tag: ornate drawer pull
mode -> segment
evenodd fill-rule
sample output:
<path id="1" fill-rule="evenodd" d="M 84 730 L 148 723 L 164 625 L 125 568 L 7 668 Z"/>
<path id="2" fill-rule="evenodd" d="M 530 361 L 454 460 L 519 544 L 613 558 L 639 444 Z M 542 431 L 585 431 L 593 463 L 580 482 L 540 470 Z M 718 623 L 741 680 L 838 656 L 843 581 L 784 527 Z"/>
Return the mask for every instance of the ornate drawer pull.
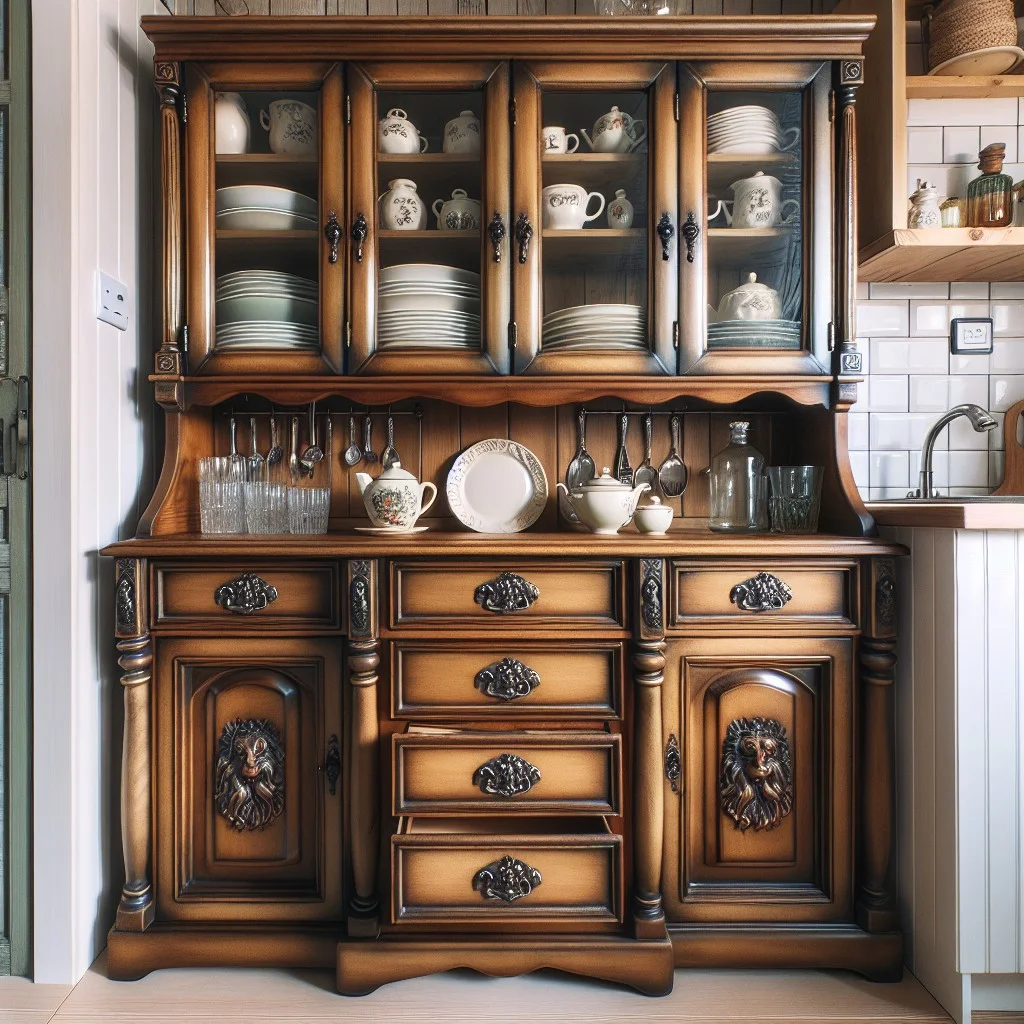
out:
<path id="1" fill-rule="evenodd" d="M 777 611 L 783 608 L 792 598 L 792 590 L 787 584 L 771 573 L 763 571 L 734 586 L 729 593 L 730 601 L 742 610 L 753 612 Z"/>
<path id="2" fill-rule="evenodd" d="M 673 793 L 680 793 L 681 765 L 681 752 L 679 743 L 674 733 L 671 733 L 666 745 L 665 758 L 665 774 Z"/>
<path id="3" fill-rule="evenodd" d="M 279 597 L 277 589 L 251 571 L 223 584 L 214 593 L 214 602 L 232 613 L 248 615 L 264 609 Z"/>
<path id="4" fill-rule="evenodd" d="M 670 258 L 670 243 L 675 233 L 675 229 L 669 216 L 668 213 L 663 213 L 658 223 L 656 230 L 660 240 L 662 249 L 662 260 L 667 262 Z"/>
<path id="5" fill-rule="evenodd" d="M 363 259 L 363 250 L 364 244 L 368 235 L 368 225 L 364 214 L 359 212 L 353 222 L 350 233 L 351 238 L 355 246 L 355 261 L 361 263 Z M 335 263 L 336 255 L 336 248 L 335 251 L 335 257 L 330 260 Z"/>
<path id="6" fill-rule="evenodd" d="M 474 684 L 483 694 L 506 702 L 527 696 L 541 684 L 539 674 L 518 659 L 506 657 L 481 669 L 474 678 Z"/>
<path id="7" fill-rule="evenodd" d="M 331 265 L 337 263 L 339 247 L 342 233 L 335 211 L 331 211 L 324 228 L 324 234 L 329 246 L 329 251 L 328 260 Z"/>
<path id="8" fill-rule="evenodd" d="M 479 870 L 473 878 L 473 889 L 481 893 L 484 900 L 495 900 L 510 904 L 516 900 L 530 895 L 543 881 L 540 872 L 514 857 L 507 855 Z"/>
<path id="9" fill-rule="evenodd" d="M 477 768 L 473 776 L 473 782 L 483 793 L 510 798 L 529 791 L 541 778 L 540 770 L 524 759 L 514 754 L 503 753 Z"/>
<path id="10" fill-rule="evenodd" d="M 332 734 L 328 740 L 325 761 L 325 774 L 327 779 L 330 796 L 336 795 L 336 789 L 341 769 L 341 761 L 338 735 Z"/>
<path id="11" fill-rule="evenodd" d="M 488 232 L 493 248 L 493 260 L 496 264 L 501 262 L 501 244 L 505 237 L 507 232 L 506 228 L 500 213 L 496 211 L 488 227 Z"/>
<path id="12" fill-rule="evenodd" d="M 515 230 L 516 237 L 518 244 L 518 263 L 523 264 L 527 263 L 530 242 L 534 232 L 531 224 L 525 212 L 521 212 L 518 218 Z"/>
<path id="13" fill-rule="evenodd" d="M 700 231 L 695 219 L 694 212 L 689 212 L 685 222 L 681 230 L 686 247 L 686 256 L 687 262 L 694 263 L 694 254 L 695 244 Z"/>
<path id="14" fill-rule="evenodd" d="M 474 594 L 474 599 L 484 610 L 499 613 L 511 613 L 528 609 L 539 598 L 539 588 L 517 574 L 505 571 L 493 579 L 477 587 Z"/>

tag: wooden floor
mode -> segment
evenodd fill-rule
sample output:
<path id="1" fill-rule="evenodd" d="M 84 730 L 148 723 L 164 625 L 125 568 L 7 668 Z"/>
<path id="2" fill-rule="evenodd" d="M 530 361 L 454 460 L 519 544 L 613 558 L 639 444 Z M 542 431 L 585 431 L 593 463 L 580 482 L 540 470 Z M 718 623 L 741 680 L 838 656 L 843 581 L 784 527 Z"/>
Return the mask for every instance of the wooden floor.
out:
<path id="1" fill-rule="evenodd" d="M 356 1022 L 444 1022 L 448 1024 L 560 1022 L 579 1020 L 592 1024 L 622 1021 L 683 1024 L 780 1024 L 784 1022 L 845 1022 L 849 1024 L 944 1024 L 951 1019 L 909 973 L 898 985 L 873 984 L 847 972 L 678 971 L 673 994 L 661 999 L 651 999 L 614 987 L 547 972 L 516 979 L 490 979 L 465 971 L 393 984 L 363 998 L 346 998 L 335 994 L 331 973 L 264 970 L 162 970 L 136 982 L 108 982 L 102 956 L 77 986 L 36 986 L 19 979 L 0 979 L 0 1023 L 5 1024 L 100 1024 L 170 1024 L 177 1021 L 199 1024 L 268 1024 L 273 1021 Z"/>

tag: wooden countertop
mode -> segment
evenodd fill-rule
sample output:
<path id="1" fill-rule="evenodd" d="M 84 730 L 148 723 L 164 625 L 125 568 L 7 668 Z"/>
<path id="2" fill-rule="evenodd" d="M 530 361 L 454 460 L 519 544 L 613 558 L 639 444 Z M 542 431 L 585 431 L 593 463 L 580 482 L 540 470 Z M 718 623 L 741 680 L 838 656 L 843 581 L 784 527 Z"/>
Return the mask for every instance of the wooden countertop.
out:
<path id="1" fill-rule="evenodd" d="M 103 555 L 123 557 L 281 556 L 322 557 L 441 557 L 506 556 L 539 557 L 737 557 L 792 558 L 808 556 L 847 558 L 874 555 L 897 555 L 906 553 L 904 547 L 879 538 L 839 536 L 824 534 L 798 535 L 760 534 L 738 535 L 715 534 L 707 530 L 679 530 L 662 537 L 626 533 L 610 536 L 571 532 L 527 533 L 499 535 L 433 530 L 422 533 L 385 536 L 344 531 L 312 536 L 287 536 L 173 534 L 118 542 L 103 549 Z"/>
<path id="2" fill-rule="evenodd" d="M 959 502 L 955 500 L 937 501 L 891 501 L 869 502 L 866 507 L 879 525 L 899 527 L 941 528 L 977 530 L 1024 530 L 1024 495 L 1018 500 L 1003 502 L 995 501 Z"/>

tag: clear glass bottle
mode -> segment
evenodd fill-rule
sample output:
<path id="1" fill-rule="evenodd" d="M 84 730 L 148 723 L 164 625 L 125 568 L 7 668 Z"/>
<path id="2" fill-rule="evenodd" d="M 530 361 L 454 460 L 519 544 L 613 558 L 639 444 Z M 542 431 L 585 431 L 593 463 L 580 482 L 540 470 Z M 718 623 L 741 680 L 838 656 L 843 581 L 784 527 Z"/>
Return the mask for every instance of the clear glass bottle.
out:
<path id="1" fill-rule="evenodd" d="M 978 167 L 984 172 L 967 184 L 967 227 L 1001 227 L 1011 225 L 1013 217 L 1012 192 L 1014 182 L 1011 176 L 1002 172 L 1005 150 L 1005 143 L 992 143 L 980 151 Z"/>
<path id="2" fill-rule="evenodd" d="M 710 470 L 710 487 L 711 509 L 709 525 L 712 530 L 724 532 L 754 532 L 767 530 L 767 513 L 765 461 L 761 453 L 748 442 L 749 422 L 738 421 L 730 424 L 731 434 L 729 444 L 712 459 Z"/>

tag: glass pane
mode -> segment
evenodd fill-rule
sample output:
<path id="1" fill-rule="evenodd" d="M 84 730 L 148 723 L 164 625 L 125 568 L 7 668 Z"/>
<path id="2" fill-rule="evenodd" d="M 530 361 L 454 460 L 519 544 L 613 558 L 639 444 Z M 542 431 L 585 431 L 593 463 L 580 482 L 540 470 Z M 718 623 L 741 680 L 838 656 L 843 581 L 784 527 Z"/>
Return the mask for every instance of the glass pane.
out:
<path id="1" fill-rule="evenodd" d="M 318 94 L 314 92 L 218 92 L 215 97 L 216 201 L 216 352 L 263 350 L 307 353 L 320 351 L 318 292 L 319 217 L 318 212 Z"/>
<path id="2" fill-rule="evenodd" d="M 483 98 L 478 90 L 382 91 L 378 94 L 377 157 L 377 184 L 379 200 L 379 253 L 377 349 L 426 348 L 479 351 L 481 346 L 481 273 Z"/>
<path id="3" fill-rule="evenodd" d="M 543 98 L 541 214 L 542 218 L 543 300 L 542 349 L 555 352 L 589 347 L 597 349 L 647 349 L 648 263 L 648 95 L 644 90 L 546 92 Z"/>
<path id="4" fill-rule="evenodd" d="M 803 182 L 802 177 L 802 92 L 796 90 L 711 92 L 708 96 L 707 148 L 708 210 L 708 349 L 746 348 L 801 349 L 803 316 L 802 263 Z"/>

